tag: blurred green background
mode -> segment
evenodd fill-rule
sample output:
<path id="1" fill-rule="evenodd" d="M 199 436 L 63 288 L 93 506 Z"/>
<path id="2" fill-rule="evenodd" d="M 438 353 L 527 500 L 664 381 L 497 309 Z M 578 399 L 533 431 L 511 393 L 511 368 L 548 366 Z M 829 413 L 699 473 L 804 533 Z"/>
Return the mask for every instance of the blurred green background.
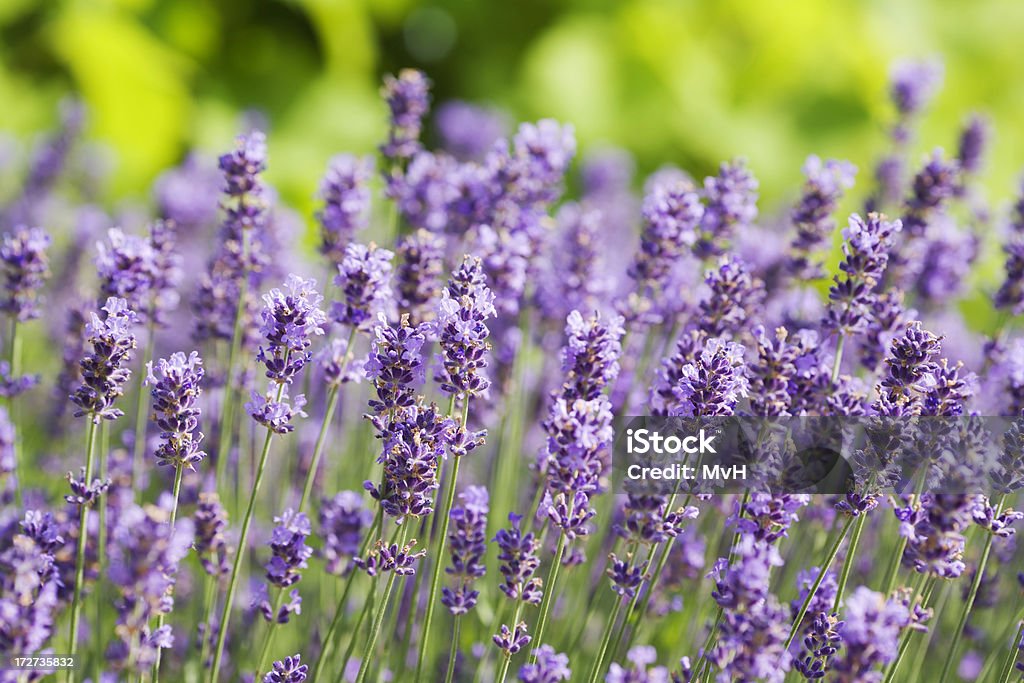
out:
<path id="1" fill-rule="evenodd" d="M 550 116 L 574 122 L 582 147 L 611 142 L 632 149 L 643 172 L 670 161 L 701 175 L 734 154 L 748 157 L 769 200 L 789 197 L 797 190 L 801 163 L 809 152 L 849 158 L 860 166 L 862 181 L 885 146 L 885 127 L 893 115 L 885 96 L 888 66 L 897 57 L 940 57 L 946 64 L 945 87 L 922 123 L 914 154 L 938 145 L 953 149 L 958 127 L 971 110 L 991 116 L 998 137 L 983 180 L 993 198 L 1008 198 L 1024 160 L 1024 78 L 1024 4 L 1018 0 L 722 0 L 709 2 L 654 0 L 517 0 L 513 2 L 455 0 L 157 0 L 0 0 L 0 128 L 24 138 L 54 124 L 58 99 L 74 91 L 91 107 L 87 137 L 110 148 L 116 161 L 109 196 L 143 193 L 161 169 L 176 162 L 192 146 L 213 152 L 225 148 L 240 126 L 242 111 L 260 111 L 270 126 L 271 178 L 289 202 L 307 209 L 328 156 L 343 149 L 370 151 L 384 135 L 385 113 L 377 94 L 381 74 L 407 65 L 425 69 L 434 81 L 437 102 L 454 97 L 502 105 L 518 120 Z"/>

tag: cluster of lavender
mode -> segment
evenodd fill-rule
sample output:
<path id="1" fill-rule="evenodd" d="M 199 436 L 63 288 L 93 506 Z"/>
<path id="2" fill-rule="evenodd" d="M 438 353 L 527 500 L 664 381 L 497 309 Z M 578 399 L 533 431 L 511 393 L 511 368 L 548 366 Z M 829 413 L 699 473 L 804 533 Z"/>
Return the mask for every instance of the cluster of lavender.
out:
<path id="1" fill-rule="evenodd" d="M 0 368 L 0 656 L 71 652 L 84 662 L 70 679 L 261 680 L 272 683 L 331 680 L 656 682 L 980 680 L 1007 683 L 1021 666 L 1019 499 L 1024 483 L 1024 344 L 1015 319 L 1024 309 L 1024 190 L 1004 217 L 975 186 L 990 132 L 983 117 L 968 118 L 954 155 L 933 151 L 915 168 L 914 133 L 942 79 L 939 67 L 915 61 L 894 68 L 890 93 L 896 116 L 875 175 L 858 185 L 850 162 L 810 156 L 796 202 L 773 214 L 759 211 L 757 178 L 743 160 L 728 160 L 703 182 L 672 166 L 658 170 L 634 195 L 632 160 L 621 149 L 586 152 L 573 179 L 576 144 L 571 127 L 548 119 L 510 129 L 500 111 L 449 102 L 430 122 L 430 81 L 412 69 L 384 80 L 389 128 L 378 159 L 342 154 L 330 159 L 319 192 L 317 248 L 302 252 L 297 220 L 263 178 L 269 162 L 264 134 L 250 130 L 215 164 L 195 154 L 160 178 L 146 232 L 119 228 L 95 206 L 81 207 L 76 235 L 55 235 L 44 197 L 63 191 L 82 112 L 76 109 L 31 157 L 22 194 L 1 210 L 4 329 Z M 636 414 L 706 426 L 731 418 L 858 418 L 866 432 L 853 442 L 853 464 L 869 464 L 833 496 L 810 495 L 790 448 L 779 446 L 769 422 L 738 458 L 751 472 L 745 491 L 722 495 L 711 481 L 655 491 L 618 487 L 615 419 Z M 991 325 L 960 316 L 967 285 L 992 293 Z M 35 389 L 52 369 L 40 361 L 49 331 L 61 366 L 45 415 Z M 990 240 L 1003 240 L 1001 279 L 986 281 Z M 40 324 L 46 300 L 67 309 L 48 331 Z M 976 426 L 989 415 L 1006 421 L 994 441 Z M 385 212 L 377 216 L 373 173 L 383 176 Z M 62 499 L 45 474 L 71 471 Z M 850 194 L 865 210 L 838 216 Z M 184 263 L 205 263 L 205 272 L 183 278 Z M 300 273 L 327 271 L 325 290 Z M 55 420 L 71 404 L 80 424 Z M 828 258 L 831 241 L 842 244 L 837 264 Z M 441 148 L 425 144 L 433 122 Z"/>

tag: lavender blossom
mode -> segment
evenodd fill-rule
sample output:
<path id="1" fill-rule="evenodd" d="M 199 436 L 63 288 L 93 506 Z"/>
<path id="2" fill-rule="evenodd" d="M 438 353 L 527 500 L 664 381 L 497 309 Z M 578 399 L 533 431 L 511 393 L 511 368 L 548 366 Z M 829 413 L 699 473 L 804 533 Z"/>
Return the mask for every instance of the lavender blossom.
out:
<path id="1" fill-rule="evenodd" d="M 560 394 L 567 399 L 581 398 L 585 400 L 594 400 L 619 376 L 619 359 L 622 353 L 621 340 L 624 335 L 623 320 L 622 316 L 613 316 L 605 323 L 597 312 L 585 320 L 580 311 L 574 310 L 567 316 L 565 331 L 566 343 L 561 352 L 561 366 L 565 377 Z"/>
<path id="2" fill-rule="evenodd" d="M 615 663 L 611 664 L 608 674 L 605 679 L 606 683 L 669 683 L 669 675 L 666 667 L 652 666 L 657 660 L 657 652 L 653 646 L 635 646 L 628 651 L 626 657 L 630 664 L 628 668 Z"/>
<path id="3" fill-rule="evenodd" d="M 568 665 L 570 660 L 566 654 L 558 653 L 550 645 L 542 645 L 533 652 L 536 663 L 522 665 L 518 673 L 519 683 L 556 683 L 571 680 L 572 672 Z"/>
<path id="4" fill-rule="evenodd" d="M 612 283 L 608 276 L 604 255 L 600 249 L 603 214 L 599 210 L 587 208 L 570 202 L 562 205 L 557 214 L 558 233 L 550 249 L 549 267 L 542 274 L 536 294 L 537 304 L 545 315 L 552 320 L 563 320 L 572 310 L 593 311 L 603 308 Z"/>
<path id="5" fill-rule="evenodd" d="M 187 156 L 180 166 L 165 172 L 158 177 L 154 187 L 154 192 L 159 214 L 164 220 L 171 222 L 190 233 L 213 224 L 217 218 L 218 200 L 217 182 L 218 174 L 215 166 L 199 155 L 192 153 Z"/>
<path id="6" fill-rule="evenodd" d="M 471 169 L 461 168 L 453 158 L 444 155 L 421 151 L 414 155 L 403 172 L 392 171 L 387 179 L 386 195 L 394 200 L 403 219 L 414 228 L 427 230 L 434 233 L 441 233 L 451 229 L 453 205 L 460 200 L 460 184 L 471 180 Z"/>
<path id="7" fill-rule="evenodd" d="M 504 113 L 497 109 L 480 106 L 457 100 L 444 103 L 438 110 L 436 116 L 436 127 L 444 149 L 463 161 L 480 160 L 491 150 L 496 142 L 505 135 L 508 124 Z"/>
<path id="8" fill-rule="evenodd" d="M 838 651 L 842 640 L 841 632 L 845 624 L 836 617 L 825 612 L 818 612 L 807 631 L 803 641 L 804 652 L 794 662 L 794 667 L 806 680 L 817 680 L 822 678 L 831 670 L 831 661 Z"/>
<path id="9" fill-rule="evenodd" d="M 113 420 L 123 415 L 123 411 L 113 407 L 114 401 L 123 394 L 124 386 L 132 372 L 124 366 L 131 358 L 131 353 L 136 347 L 136 337 L 129 331 L 138 318 L 128 307 L 124 299 L 109 297 L 102 310 L 105 314 L 104 320 L 94 312 L 86 328 L 86 336 L 94 351 L 80 360 L 82 383 L 69 398 L 79 407 L 75 417 L 89 416 L 92 421 L 98 424 L 102 419 Z"/>
<path id="10" fill-rule="evenodd" d="M 412 552 L 417 542 L 413 540 L 403 546 L 393 543 L 388 545 L 378 540 L 375 549 L 371 551 L 366 559 L 360 558 L 355 558 L 355 564 L 366 572 L 368 576 L 373 577 L 383 572 L 391 571 L 397 575 L 406 576 L 415 574 L 417 561 L 427 553 L 423 550 Z"/>
<path id="11" fill-rule="evenodd" d="M 520 526 L 522 516 L 511 512 L 509 516 L 510 528 L 498 530 L 494 540 L 499 548 L 498 560 L 500 563 L 499 570 L 503 577 L 503 581 L 499 588 L 511 601 L 521 600 L 526 603 L 536 605 L 542 601 L 542 582 L 533 576 L 540 564 L 537 552 L 541 544 L 532 532 L 524 534 Z"/>
<path id="12" fill-rule="evenodd" d="M 1024 182 L 1022 182 L 1018 197 L 1013 209 L 1008 240 L 1003 249 L 1006 255 L 1004 280 L 995 296 L 994 301 L 997 308 L 1007 310 L 1014 315 L 1018 315 L 1024 311 Z"/>
<path id="13" fill-rule="evenodd" d="M 0 304 L 0 308 L 18 322 L 25 322 L 39 317 L 42 300 L 39 291 L 50 274 L 47 250 L 51 243 L 51 239 L 42 229 L 19 227 L 13 232 L 4 234 L 0 250 L 0 259 L 6 280 L 4 296 Z"/>
<path id="14" fill-rule="evenodd" d="M 829 159 L 823 162 L 818 156 L 811 155 L 805 163 L 803 171 L 807 178 L 800 201 L 791 212 L 791 219 L 796 231 L 790 246 L 791 254 L 787 268 L 792 277 L 800 279 L 816 279 L 824 276 L 822 264 L 813 260 L 816 251 L 820 251 L 835 228 L 835 223 L 832 216 L 845 191 L 853 186 L 856 167 L 848 162 Z"/>
<path id="15" fill-rule="evenodd" d="M 448 535 L 452 565 L 444 571 L 457 579 L 456 589 L 443 588 L 441 601 L 454 616 L 463 615 L 476 605 L 479 592 L 470 588 L 473 582 L 486 574 L 486 568 L 483 562 L 483 557 L 486 551 L 486 536 L 487 516 L 489 512 L 488 495 L 486 488 L 478 486 L 471 486 L 460 494 L 461 505 L 454 506 L 450 511 L 451 524 Z"/>
<path id="16" fill-rule="evenodd" d="M 402 69 L 397 77 L 390 75 L 385 77 L 382 92 L 390 111 L 390 122 L 388 142 L 380 148 L 383 155 L 394 162 L 400 162 L 409 158 L 420 149 L 420 137 L 423 119 L 429 108 L 430 99 L 429 94 L 430 82 L 422 72 L 411 69 Z"/>
<path id="17" fill-rule="evenodd" d="M 441 277 L 444 270 L 444 251 L 445 243 L 442 237 L 423 229 L 419 229 L 402 238 L 395 249 L 399 259 L 395 272 L 397 305 L 400 314 L 408 316 L 414 325 L 433 320 L 435 316 Z"/>
<path id="18" fill-rule="evenodd" d="M 221 504 L 216 492 L 201 492 L 192 520 L 195 531 L 194 548 L 206 573 L 215 577 L 223 577 L 229 572 L 230 566 L 227 559 L 229 552 L 224 532 L 228 525 L 227 512 Z"/>
<path id="19" fill-rule="evenodd" d="M 198 448 L 203 439 L 203 433 L 196 431 L 199 425 L 198 419 L 201 413 L 198 402 L 202 392 L 201 382 L 204 376 L 202 361 L 197 352 L 193 350 L 187 358 L 184 353 L 176 352 L 168 359 L 159 359 L 157 366 L 159 378 L 154 373 L 153 361 L 148 362 L 146 384 L 152 387 L 151 391 L 153 402 L 153 420 L 161 430 L 161 443 L 154 454 L 159 464 L 195 469 L 194 465 L 204 458 L 206 454 Z"/>
<path id="20" fill-rule="evenodd" d="M 959 182 L 960 169 L 956 161 L 945 161 L 941 150 L 935 150 L 925 165 L 914 178 L 911 195 L 907 200 L 905 213 L 903 219 L 903 226 L 909 236 L 914 237 L 922 236 L 931 222 L 942 213 L 949 199 L 954 196 Z"/>
<path id="21" fill-rule="evenodd" d="M 486 279 L 479 259 L 467 256 L 453 273 L 443 293 L 434 327 L 441 349 L 438 359 L 441 368 L 436 377 L 443 392 L 466 397 L 485 395 L 491 382 L 484 373 L 487 366 L 490 345 L 487 341 L 490 331 L 485 321 L 495 316 L 494 296 L 485 283 Z"/>
<path id="22" fill-rule="evenodd" d="M 693 244 L 693 252 L 701 260 L 722 255 L 737 228 L 749 226 L 757 217 L 758 182 L 741 159 L 721 164 L 719 175 L 706 178 L 704 182 L 703 194 L 707 205 L 701 218 L 699 231 Z"/>
<path id="23" fill-rule="evenodd" d="M 273 554 L 265 566 L 266 571 L 265 576 L 269 584 L 281 590 L 295 585 L 301 578 L 301 570 L 308 566 L 307 561 L 314 551 L 306 543 L 306 539 L 311 532 L 311 525 L 305 514 L 288 509 L 281 516 L 273 518 L 276 525 L 269 542 Z M 287 623 L 292 613 L 299 613 L 301 609 L 301 599 L 296 588 L 291 591 L 291 601 L 282 605 L 276 614 L 264 588 L 257 605 L 266 622 Z"/>
<path id="24" fill-rule="evenodd" d="M 918 113 L 929 104 L 941 86 L 944 74 L 941 62 L 930 60 L 901 60 L 894 64 L 890 73 L 890 96 L 901 116 L 911 116 Z"/>
<path id="25" fill-rule="evenodd" d="M 893 339 L 890 354 L 885 360 L 887 371 L 880 388 L 882 405 L 891 408 L 886 410 L 887 414 L 892 414 L 889 410 L 902 410 L 905 415 L 920 409 L 923 382 L 929 379 L 938 368 L 935 360 L 941 348 L 941 338 L 924 329 L 919 321 L 908 324 L 902 336 Z"/>
<path id="26" fill-rule="evenodd" d="M 333 282 L 341 289 L 343 300 L 333 303 L 330 313 L 331 319 L 340 324 L 363 329 L 369 321 L 388 308 L 392 299 L 392 294 L 389 282 L 392 266 L 393 252 L 379 248 L 373 242 L 368 246 L 353 242 L 345 248 L 345 255 L 338 267 L 339 273 Z"/>
<path id="27" fill-rule="evenodd" d="M 100 288 L 101 302 L 108 297 L 117 297 L 125 299 L 132 310 L 137 312 L 141 320 L 145 321 L 149 308 L 150 299 L 156 270 L 156 254 L 150 242 L 144 237 L 126 234 L 119 228 L 111 228 L 107 234 L 107 242 L 98 242 L 96 264 L 100 280 Z"/>
<path id="28" fill-rule="evenodd" d="M 741 345 L 713 337 L 705 343 L 694 363 L 687 364 L 680 369 L 680 378 L 672 390 L 674 402 L 667 408 L 670 416 L 721 416 L 733 414 L 738 401 L 748 394 L 749 383 L 744 373 L 744 350 Z"/>
<path id="29" fill-rule="evenodd" d="M 981 169 L 991 133 L 989 121 L 983 116 L 976 114 L 971 116 L 965 124 L 961 132 L 958 145 L 957 161 L 964 174 L 976 174 Z"/>
<path id="30" fill-rule="evenodd" d="M 421 350 L 426 340 L 422 328 L 409 326 L 407 318 L 403 317 L 398 328 L 388 325 L 384 316 L 380 314 L 379 323 L 375 329 L 371 352 L 364 366 L 365 375 L 373 383 L 378 399 L 369 401 L 369 405 L 379 416 L 398 408 L 406 408 L 415 404 L 416 390 L 424 382 L 425 372 Z"/>
<path id="31" fill-rule="evenodd" d="M 834 665 L 834 680 L 844 683 L 879 682 L 883 675 L 877 670 L 886 666 L 896 658 L 902 630 L 910 625 L 910 614 L 906 606 L 896 599 L 887 599 L 881 594 L 863 586 L 856 589 L 845 601 L 844 626 L 841 633 L 844 646 Z"/>
<path id="32" fill-rule="evenodd" d="M 324 540 L 320 553 L 325 561 L 325 566 L 328 573 L 338 575 L 346 573 L 349 568 L 348 564 L 359 552 L 364 531 L 370 527 L 373 515 L 364 505 L 362 496 L 353 491 L 341 491 L 332 498 L 324 499 L 321 504 L 319 512 L 320 537 Z"/>
<path id="33" fill-rule="evenodd" d="M 761 304 L 764 286 L 762 282 L 751 275 L 746 264 L 730 255 L 726 255 L 720 258 L 716 267 L 707 272 L 705 282 L 709 289 L 709 293 L 699 304 L 699 326 L 702 331 L 713 337 L 738 333 L 745 322 L 754 315 Z"/>
<path id="34" fill-rule="evenodd" d="M 273 663 L 272 670 L 263 676 L 262 683 L 302 683 L 306 680 L 308 673 L 308 665 L 302 664 L 300 654 L 295 654 Z"/>
<path id="35" fill-rule="evenodd" d="M 324 207 L 316 214 L 322 228 L 320 251 L 332 264 L 339 265 L 344 257 L 347 245 L 353 241 L 356 233 L 366 227 L 370 207 L 371 195 L 368 185 L 373 172 L 373 158 L 342 154 L 332 158 L 320 187 L 320 197 L 324 202 Z"/>
<path id="36" fill-rule="evenodd" d="M 531 642 L 531 637 L 527 632 L 528 628 L 526 622 L 519 622 L 511 628 L 504 624 L 501 625 L 499 633 L 491 637 L 496 646 L 508 657 L 514 655 Z"/>

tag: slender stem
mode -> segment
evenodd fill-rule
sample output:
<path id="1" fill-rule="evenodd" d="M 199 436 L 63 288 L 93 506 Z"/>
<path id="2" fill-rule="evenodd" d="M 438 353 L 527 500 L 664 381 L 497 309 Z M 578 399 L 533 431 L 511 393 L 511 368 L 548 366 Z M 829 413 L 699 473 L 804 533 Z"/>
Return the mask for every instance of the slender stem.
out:
<path id="1" fill-rule="evenodd" d="M 445 683 L 452 683 L 459 644 L 460 633 L 461 615 L 456 615 L 454 618 L 453 631 L 451 645 L 445 679 Z"/>
<path id="2" fill-rule="evenodd" d="M 566 543 L 566 536 L 564 531 L 560 530 L 557 546 L 545 584 L 535 636 L 535 641 L 538 647 L 544 643 L 543 638 L 550 611 L 555 600 L 554 594 L 558 575 Z M 531 661 L 536 661 L 535 654 L 531 656 Z M 534 654 L 538 650 L 534 649 Z M 570 509 L 570 518 L 572 513 Z"/>
<path id="3" fill-rule="evenodd" d="M 611 640 L 612 634 L 624 601 L 620 596 L 617 596 L 614 607 L 607 622 L 605 630 L 603 634 L 600 648 L 595 659 L 593 667 L 588 678 L 589 683 L 596 683 L 603 668 L 603 662 Z"/>
<path id="4" fill-rule="evenodd" d="M 512 656 L 509 652 L 502 651 L 503 656 L 498 675 L 495 679 L 498 683 L 504 683 L 506 679 Z M 511 624 L 511 629 L 514 637 L 516 628 L 521 616 L 523 603 L 521 599 L 516 601 L 516 607 Z"/>
<path id="5" fill-rule="evenodd" d="M 907 629 L 902 638 L 896 659 L 892 662 L 883 683 L 891 683 L 894 679 L 898 669 L 908 650 L 910 645 L 912 636 L 916 631 Z M 918 589 L 915 594 L 910 603 L 912 608 L 918 596 L 921 592 L 921 587 L 924 586 L 922 603 L 922 607 L 926 607 L 936 580 L 935 576 L 930 576 L 923 584 L 919 584 Z"/>
<path id="6" fill-rule="evenodd" d="M 377 612 L 374 619 L 356 680 L 356 683 L 361 683 L 365 680 L 370 667 L 370 663 L 374 655 L 382 624 L 387 613 L 395 582 L 398 575 L 396 571 L 392 570 L 389 575 L 381 603 L 377 608 Z M 404 546 L 408 527 L 404 523 L 396 533 L 394 537 L 400 537 L 399 546 Z"/>
<path id="7" fill-rule="evenodd" d="M 831 383 L 833 386 L 837 383 L 841 367 L 841 365 L 846 339 L 844 334 L 840 333 L 838 338 L 833 366 L 831 376 Z"/>
<path id="8" fill-rule="evenodd" d="M 80 511 L 79 535 L 76 556 L 75 580 L 72 605 L 70 631 L 69 651 L 72 656 L 77 653 L 78 636 L 81 606 L 81 592 L 83 587 L 85 559 L 88 531 L 88 522 L 89 508 L 88 504 L 82 504 Z M 87 430 L 85 483 L 88 487 L 91 483 L 97 425 L 93 417 L 89 415 L 89 422 Z M 68 681 L 75 681 L 75 670 L 70 670 L 68 674 Z"/>
<path id="9" fill-rule="evenodd" d="M 273 641 L 277 624 L 277 616 L 280 610 L 285 594 L 285 588 L 279 586 L 275 601 L 272 614 L 259 656 L 257 670 L 258 674 L 263 672 Z"/>
<path id="10" fill-rule="evenodd" d="M 95 623 L 94 627 L 95 637 L 94 677 L 99 680 L 103 650 L 103 605 L 102 584 L 97 582 L 95 590 Z M 107 513 L 107 496 L 102 496 L 98 502 L 98 523 L 96 545 L 98 566 L 103 569 L 106 549 Z M 105 421 L 99 426 L 98 473 L 101 482 L 107 479 L 110 436 L 109 422 Z"/>
<path id="11" fill-rule="evenodd" d="M 138 372 L 136 418 L 135 425 L 132 464 L 132 483 L 133 491 L 136 484 L 140 479 L 141 465 L 145 448 L 146 436 L 147 416 L 150 394 L 145 388 L 146 373 Z M 148 337 L 144 356 L 142 360 L 144 368 L 146 362 L 152 360 L 155 346 L 155 322 L 151 315 L 147 330 Z"/>
<path id="12" fill-rule="evenodd" d="M 952 641 L 948 649 L 939 683 L 947 681 L 962 638 L 965 626 L 979 590 L 994 542 L 995 534 L 988 532 L 984 548 L 975 573 L 974 579 L 960 615 Z M 1005 494 L 999 498 L 996 508 L 996 517 L 1001 513 L 1006 498 Z"/>
<path id="13" fill-rule="evenodd" d="M 359 635 L 362 631 L 363 624 L 375 604 L 377 582 L 373 582 L 370 592 L 364 602 L 363 607 L 352 631 L 352 635 L 341 662 L 341 674 L 338 679 L 339 683 L 347 683 L 346 671 L 348 663 L 352 658 Z M 320 680 L 314 677 L 313 681 Z"/>
<path id="14" fill-rule="evenodd" d="M 239 281 L 239 291 L 231 342 L 229 348 L 220 416 L 220 429 L 217 456 L 217 485 L 222 486 L 226 477 L 227 455 L 230 447 L 233 428 L 236 393 L 234 383 L 234 366 L 241 349 L 243 330 L 243 319 L 248 296 L 249 280 L 247 267 L 250 235 L 248 230 L 244 230 L 242 236 L 242 250 L 241 261 L 243 265 L 243 272 Z"/>
<path id="15" fill-rule="evenodd" d="M 857 517 L 853 527 L 853 532 L 837 585 L 836 595 L 833 604 L 833 612 L 838 612 L 852 568 L 860 538 L 862 533 L 867 514 L 862 514 Z"/>
<path id="16" fill-rule="evenodd" d="M 216 608 L 217 601 L 219 593 L 219 578 L 208 574 L 206 579 L 205 602 L 206 607 L 205 614 L 205 628 L 200 644 L 200 666 L 204 667 L 209 654 L 209 637 Z"/>
<path id="17" fill-rule="evenodd" d="M 432 576 L 418 656 L 415 681 L 419 682 L 423 679 L 430 638 L 435 603 L 439 594 L 444 552 L 446 544 L 450 519 L 449 515 L 453 505 L 457 487 L 457 481 L 461 460 L 460 456 L 454 456 L 454 462 L 443 505 L 437 512 L 439 525 L 438 532 L 433 558 Z M 466 426 L 468 416 L 469 396 L 463 396 L 463 410 L 459 430 Z"/>
<path id="18" fill-rule="evenodd" d="M 8 398 L 9 418 L 14 428 L 14 441 L 13 445 L 14 457 L 15 494 L 18 507 L 23 508 L 22 492 L 25 486 L 23 478 L 22 458 L 22 437 L 21 432 L 18 428 L 17 409 L 15 396 Z M 21 344 L 20 328 L 16 314 L 11 318 L 11 337 L 9 363 L 10 375 L 15 382 L 20 374 Z"/>
<path id="19" fill-rule="evenodd" d="M 241 530 L 219 624 L 219 629 L 213 664 L 209 680 L 213 683 L 217 681 L 232 606 L 238 582 L 242 561 L 247 549 L 247 539 L 253 516 L 256 500 L 261 487 L 274 434 L 271 429 L 267 428 L 265 438 L 243 522 Z M 277 400 L 280 401 L 284 390 L 283 383 L 277 390 Z"/>
<path id="20" fill-rule="evenodd" d="M 1009 683 L 1014 668 L 1014 664 L 1020 652 L 1019 645 L 1024 634 L 1024 619 L 1019 621 L 1015 637 L 1010 645 L 1009 651 L 1004 661 L 1003 666 L 997 683 Z"/>
<path id="21" fill-rule="evenodd" d="M 802 604 L 793 623 L 788 637 L 785 643 L 784 650 L 788 651 L 796 635 L 813 599 L 836 557 L 855 517 L 848 517 L 840 533 L 831 547 L 825 561 L 821 567 L 817 576 Z"/>
<path id="22" fill-rule="evenodd" d="M 310 497 L 318 469 L 323 450 L 323 446 L 336 408 L 339 392 L 339 386 L 333 386 L 329 389 L 325 414 L 315 443 L 312 459 L 306 478 L 298 508 L 298 513 L 303 511 Z"/>
<path id="23" fill-rule="evenodd" d="M 344 619 L 350 593 L 357 572 L 353 566 L 349 571 L 341 598 L 336 608 L 334 616 L 326 634 L 323 638 L 321 652 L 313 671 L 312 680 L 318 682 L 337 631 Z M 378 512 L 370 531 L 364 539 L 359 554 L 363 555 L 369 546 L 370 541 L 382 524 L 383 518 L 383 509 L 378 507 Z M 348 656 L 343 664 L 347 663 Z"/>
<path id="24" fill-rule="evenodd" d="M 169 519 L 169 534 L 172 539 L 174 534 L 182 480 L 184 471 L 184 466 L 180 463 L 175 466 L 175 477 L 172 491 L 173 501 Z M 158 683 L 162 648 L 157 648 L 154 663 L 152 669 L 152 679 L 153 683 Z M 166 614 L 162 612 L 158 614 L 157 623 L 157 630 L 164 625 Z M 169 593 L 173 593 L 173 585 L 167 589 Z"/>

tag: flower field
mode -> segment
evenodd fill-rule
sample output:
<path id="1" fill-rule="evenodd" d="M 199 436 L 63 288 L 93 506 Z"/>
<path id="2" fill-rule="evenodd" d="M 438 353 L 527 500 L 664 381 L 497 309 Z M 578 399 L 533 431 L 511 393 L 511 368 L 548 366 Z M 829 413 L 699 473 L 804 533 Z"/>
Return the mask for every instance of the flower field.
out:
<path id="1" fill-rule="evenodd" d="M 374 156 L 334 155 L 315 193 L 315 241 L 266 178 L 274 135 L 249 124 L 216 161 L 195 153 L 161 174 L 149 195 L 111 215 L 99 207 L 81 131 L 89 112 L 74 100 L 63 103 L 60 125 L 17 154 L 0 149 L 0 166 L 16 169 L 18 188 L 0 203 L 3 339 L 0 377 L 0 681 L 522 681 L 526 683 L 717 681 L 1020 681 L 1024 672 L 1024 562 L 1015 534 L 1024 467 L 1024 341 L 1016 318 L 1024 311 L 1024 193 L 1005 197 L 978 182 L 992 132 L 987 118 L 969 115 L 950 149 L 916 157 L 920 119 L 943 82 L 941 64 L 907 60 L 891 69 L 886 153 L 869 169 L 819 156 L 791 160 L 805 178 L 782 206 L 762 206 L 754 168 L 734 158 L 702 180 L 671 164 L 638 179 L 627 151 L 577 148 L 572 124 L 546 119 L 511 127 L 504 112 L 459 101 L 433 103 L 428 75 L 409 69 L 383 79 L 389 133 Z M 624 488 L 616 450 L 623 417 L 686 420 L 857 419 L 868 435 L 845 454 L 859 469 L 827 493 L 797 477 L 787 452 L 768 446 L 768 421 L 742 458 L 751 477 L 738 493 L 681 481 L 666 491 Z M 965 304 L 980 293 L 997 313 L 989 326 Z M 994 266 L 1003 272 L 991 292 L 977 273 Z"/>

